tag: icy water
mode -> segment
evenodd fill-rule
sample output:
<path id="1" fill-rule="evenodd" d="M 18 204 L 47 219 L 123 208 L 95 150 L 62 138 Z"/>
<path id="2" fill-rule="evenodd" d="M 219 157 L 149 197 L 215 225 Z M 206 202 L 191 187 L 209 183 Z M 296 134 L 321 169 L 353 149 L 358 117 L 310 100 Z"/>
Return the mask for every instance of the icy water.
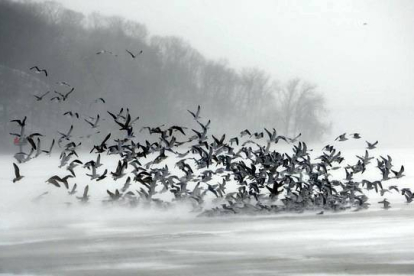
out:
<path id="1" fill-rule="evenodd" d="M 382 197 L 371 194 L 372 207 L 366 211 L 355 212 L 329 213 L 319 216 L 313 212 L 298 214 L 283 214 L 268 216 L 238 216 L 214 218 L 199 218 L 184 208 L 178 208 L 165 212 L 150 210 L 129 209 L 91 204 L 83 207 L 71 202 L 67 195 L 43 182 L 56 171 L 56 160 L 40 159 L 21 166 L 22 173 L 27 176 L 20 182 L 12 184 L 12 161 L 8 156 L 0 159 L 1 176 L 0 185 L 0 275 L 414 275 L 414 204 L 406 205 L 401 195 L 388 195 L 392 208 L 384 211 L 377 203 Z M 385 150 L 394 158 L 396 166 L 405 164 L 407 177 L 397 183 L 402 187 L 414 187 L 414 155 L 412 150 Z M 98 182 L 91 186 L 92 196 L 103 188 L 102 196 L 107 186 Z M 50 193 L 38 203 L 31 201 L 35 196 L 46 191 Z"/>

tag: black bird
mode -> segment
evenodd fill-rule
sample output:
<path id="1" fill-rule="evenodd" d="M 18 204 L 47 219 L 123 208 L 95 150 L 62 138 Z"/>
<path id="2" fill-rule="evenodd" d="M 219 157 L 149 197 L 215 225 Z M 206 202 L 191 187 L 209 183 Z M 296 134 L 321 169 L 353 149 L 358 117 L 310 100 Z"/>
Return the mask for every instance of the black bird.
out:
<path id="1" fill-rule="evenodd" d="M 23 120 L 17 120 L 19 119 L 12 120 L 9 122 L 14 122 L 19 123 L 17 124 L 21 127 L 24 127 L 26 123 L 27 116 L 25 116 Z"/>
<path id="2" fill-rule="evenodd" d="M 80 117 L 79 113 L 71 111 L 68 111 L 63 114 L 65 116 L 67 115 L 71 117 L 74 117 L 75 116 L 78 120 Z"/>
<path id="3" fill-rule="evenodd" d="M 50 92 L 51 91 L 47 91 L 47 92 L 40 96 L 34 95 L 34 97 L 35 97 L 37 101 L 41 101 L 42 100 L 44 96 L 48 95 Z"/>
<path id="4" fill-rule="evenodd" d="M 35 70 L 35 73 L 41 74 L 39 73 L 44 73 L 47 78 L 48 74 L 47 70 L 43 69 L 41 69 L 37 66 L 34 66 L 29 69 L 31 70 Z"/>
<path id="5" fill-rule="evenodd" d="M 60 96 L 62 100 L 62 101 L 66 101 L 68 97 L 72 92 L 73 94 L 73 92 L 75 88 L 71 87 L 73 88 L 68 92 L 65 94 L 63 94 L 57 91 L 53 91 Z"/>
<path id="6" fill-rule="evenodd" d="M 19 167 L 14 163 L 13 162 L 15 177 L 13 180 L 13 184 L 14 183 L 21 180 L 24 176 L 23 177 L 20 173 Z"/>
<path id="7" fill-rule="evenodd" d="M 143 53 L 142 49 L 138 54 L 133 54 L 131 51 L 127 50 L 125 51 L 134 59 L 139 55 Z"/>

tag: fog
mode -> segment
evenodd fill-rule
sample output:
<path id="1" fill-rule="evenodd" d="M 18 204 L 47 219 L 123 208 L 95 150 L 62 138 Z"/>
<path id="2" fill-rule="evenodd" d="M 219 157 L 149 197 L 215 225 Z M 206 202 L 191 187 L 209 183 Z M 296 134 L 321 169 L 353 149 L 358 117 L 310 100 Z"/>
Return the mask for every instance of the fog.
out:
<path id="1" fill-rule="evenodd" d="M 414 3 L 410 1 L 282 1 L 208 1 L 197 0 L 169 1 L 134 1 L 122 0 L 115 2 L 108 0 L 98 1 L 59 0 L 66 6 L 85 13 L 99 12 L 108 15 L 119 15 L 146 24 L 151 34 L 180 36 L 190 43 L 203 54 L 210 58 L 227 60 L 231 66 L 238 68 L 254 66 L 263 69 L 279 80 L 287 81 L 291 78 L 299 77 L 317 85 L 319 90 L 327 97 L 330 118 L 333 123 L 332 137 L 340 132 L 355 131 L 363 132 L 373 138 L 377 137 L 388 146 L 413 145 L 414 131 L 408 126 L 413 118 L 414 102 L 414 51 L 414 39 L 412 35 L 414 23 Z"/>

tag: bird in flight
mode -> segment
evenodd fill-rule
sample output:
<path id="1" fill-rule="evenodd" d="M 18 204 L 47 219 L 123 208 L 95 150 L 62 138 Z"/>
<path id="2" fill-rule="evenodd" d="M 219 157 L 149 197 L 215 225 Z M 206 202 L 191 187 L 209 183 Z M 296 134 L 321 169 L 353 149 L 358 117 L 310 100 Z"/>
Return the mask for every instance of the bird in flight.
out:
<path id="1" fill-rule="evenodd" d="M 34 66 L 29 69 L 31 70 L 35 70 L 35 73 L 41 74 L 39 73 L 44 73 L 47 78 L 48 74 L 48 73 L 46 69 L 41 69 L 37 66 Z"/>
<path id="2" fill-rule="evenodd" d="M 113 56 L 117 57 L 117 55 L 112 53 L 111 51 L 104 50 L 101 50 L 95 54 L 98 55 L 107 53 L 111 55 L 115 55 Z"/>
<path id="3" fill-rule="evenodd" d="M 201 118 L 199 115 L 200 115 L 200 105 L 198 105 L 197 110 L 195 113 L 189 110 L 186 110 L 195 118 L 193 119 L 197 120 Z"/>
<path id="4" fill-rule="evenodd" d="M 53 91 L 57 94 L 61 96 L 59 97 L 63 97 L 61 99 L 64 101 L 66 101 L 68 97 L 74 90 L 74 89 L 73 87 L 70 91 L 65 94 L 59 93 L 61 92 Z"/>
<path id="5" fill-rule="evenodd" d="M 139 55 L 143 53 L 142 49 L 138 54 L 135 54 L 128 50 L 125 51 L 134 59 Z"/>
<path id="6" fill-rule="evenodd" d="M 102 97 L 97 99 L 93 102 L 96 103 L 100 102 L 99 101 L 103 103 L 107 103 L 106 102 Z"/>
<path id="7" fill-rule="evenodd" d="M 34 97 L 35 97 L 37 101 L 41 101 L 43 98 L 45 96 L 51 92 L 49 91 L 47 91 L 47 92 L 40 96 L 34 95 Z"/>
<path id="8" fill-rule="evenodd" d="M 13 180 L 13 184 L 14 183 L 22 179 L 24 176 L 23 177 L 20 173 L 19 167 L 14 163 L 13 162 L 15 177 Z"/>

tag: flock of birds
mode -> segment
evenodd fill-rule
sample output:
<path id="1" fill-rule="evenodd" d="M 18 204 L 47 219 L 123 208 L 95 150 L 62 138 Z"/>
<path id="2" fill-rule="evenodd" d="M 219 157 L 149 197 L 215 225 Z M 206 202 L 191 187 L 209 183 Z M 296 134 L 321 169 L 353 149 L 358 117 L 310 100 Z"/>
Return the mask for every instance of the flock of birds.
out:
<path id="1" fill-rule="evenodd" d="M 194 111 L 188 110 L 197 127 L 192 128 L 176 125 L 168 126 L 164 125 L 142 127 L 139 132 L 148 132 L 150 140 L 138 141 L 135 135 L 135 125 L 140 117 L 133 117 L 128 108 L 123 108 L 118 112 L 108 112 L 84 120 L 96 134 L 106 131 L 99 125 L 102 116 L 107 115 L 120 130 L 116 138 L 112 133 L 108 133 L 89 149 L 90 160 L 82 161 L 78 154 L 82 144 L 73 133 L 74 125 L 70 125 L 67 132 L 57 132 L 57 136 L 46 149 L 41 149 L 45 136 L 40 133 L 26 133 L 27 118 L 12 120 L 20 130 L 12 134 L 15 138 L 14 143 L 20 149 L 14 156 L 18 164 L 13 163 L 15 175 L 13 182 L 20 182 L 24 177 L 18 165 L 32 160 L 42 155 L 52 156 L 56 139 L 60 156 L 58 167 L 68 170 L 67 175 L 53 175 L 45 182 L 55 187 L 66 190 L 69 196 L 75 196 L 82 203 L 87 203 L 90 198 L 90 187 L 103 180 L 111 178 L 118 188 L 106 191 L 107 197 L 104 202 L 117 203 L 128 206 L 153 205 L 166 208 L 177 202 L 189 203 L 192 208 L 203 215 L 270 213 L 285 211 L 301 212 L 312 209 L 322 215 L 326 210 L 337 211 L 351 209 L 355 211 L 368 208 L 370 204 L 365 191 L 372 190 L 380 194 L 384 199 L 378 203 L 385 209 L 390 208 L 390 202 L 384 197 L 386 193 L 394 192 L 401 193 L 409 204 L 414 198 L 413 192 L 407 188 L 401 189 L 395 185 L 383 186 L 389 179 L 401 179 L 404 175 L 404 167 L 395 170 L 391 156 L 375 158 L 370 155 L 371 150 L 376 148 L 378 141 L 374 143 L 366 142 L 366 150 L 364 155 L 358 156 L 355 164 L 342 165 L 345 159 L 333 145 L 326 145 L 319 156 L 307 147 L 306 143 L 299 140 L 301 134 L 291 138 L 279 135 L 275 129 L 256 132 L 245 129 L 238 135 L 228 138 L 224 135 L 217 137 L 209 134 L 210 120 L 202 120 L 200 106 Z M 373 181 L 364 178 L 364 172 L 375 159 L 381 178 Z M 60 81 L 60 85 L 68 86 L 70 90 L 65 93 L 56 92 L 56 96 L 50 99 L 63 102 L 69 99 L 75 89 L 67 83 Z M 80 171 L 90 180 L 83 187 L 83 191 L 78 192 L 78 185 L 74 182 Z M 280 142 L 292 145 L 292 153 L 282 153 L 275 150 L 274 146 Z M 344 142 L 350 139 L 362 139 L 359 133 L 348 134 L 344 133 L 334 141 Z M 109 155 L 118 160 L 112 169 L 102 163 L 103 155 Z M 35 66 L 29 69 L 48 76 L 48 71 Z M 49 92 L 35 97 L 37 101 L 42 101 Z M 78 113 L 69 111 L 64 114 L 80 118 Z M 103 50 L 96 54 L 113 53 Z M 106 104 L 104 98 L 95 100 Z M 168 164 L 174 164 L 174 169 L 169 169 Z M 133 59 L 137 56 L 127 51 Z M 49 194 L 45 191 L 39 198 Z M 23 148 L 30 149 L 26 153 Z M 341 177 L 341 170 L 345 176 Z"/>

